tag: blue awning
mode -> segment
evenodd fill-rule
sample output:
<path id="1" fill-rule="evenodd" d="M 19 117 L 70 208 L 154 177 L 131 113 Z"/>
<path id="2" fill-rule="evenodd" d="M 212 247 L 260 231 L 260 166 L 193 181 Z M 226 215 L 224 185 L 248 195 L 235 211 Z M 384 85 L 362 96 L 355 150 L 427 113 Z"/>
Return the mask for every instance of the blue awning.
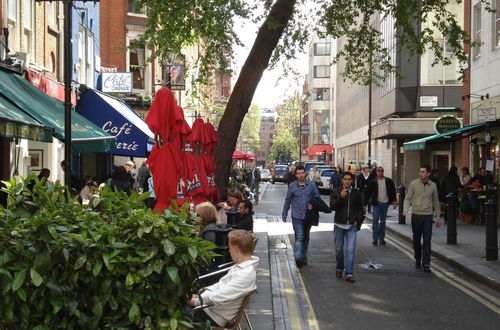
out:
<path id="1" fill-rule="evenodd" d="M 98 91 L 89 88 L 81 97 L 79 108 L 81 114 L 86 118 L 110 134 L 116 136 L 116 147 L 105 152 L 118 155 L 141 157 L 145 157 L 148 151 L 147 146 L 149 140 L 154 139 L 154 135 L 149 129 L 146 123 L 123 101 Z"/>

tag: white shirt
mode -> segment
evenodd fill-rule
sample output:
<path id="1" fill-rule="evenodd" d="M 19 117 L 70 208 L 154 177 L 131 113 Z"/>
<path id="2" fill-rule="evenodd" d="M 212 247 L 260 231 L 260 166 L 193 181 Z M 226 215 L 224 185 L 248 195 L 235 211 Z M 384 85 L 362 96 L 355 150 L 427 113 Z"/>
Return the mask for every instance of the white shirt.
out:
<path id="1" fill-rule="evenodd" d="M 236 316 L 240 308 L 244 298 L 249 292 L 256 289 L 256 278 L 257 266 L 259 262 L 259 258 L 253 255 L 251 259 L 237 264 L 230 269 L 229 272 L 216 283 L 210 286 L 200 295 L 204 305 L 213 305 L 213 307 L 205 308 L 204 311 L 208 315 L 220 326 L 224 326 Z M 196 301 L 194 305 L 200 305 L 200 301 Z"/>
<path id="2" fill-rule="evenodd" d="M 385 178 L 381 179 L 377 179 L 378 185 L 378 202 L 385 203 L 389 202 L 388 201 L 388 198 L 386 184 Z"/>

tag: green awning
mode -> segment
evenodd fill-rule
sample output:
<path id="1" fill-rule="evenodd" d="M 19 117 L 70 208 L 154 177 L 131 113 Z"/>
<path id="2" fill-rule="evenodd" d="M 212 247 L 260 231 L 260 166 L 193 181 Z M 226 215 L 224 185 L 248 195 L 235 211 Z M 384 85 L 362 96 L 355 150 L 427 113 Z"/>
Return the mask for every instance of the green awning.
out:
<path id="1" fill-rule="evenodd" d="M 0 70 L 0 94 L 42 124 L 46 126 L 54 129 L 54 136 L 64 142 L 64 107 L 63 103 L 49 96 L 18 75 L 10 73 Z M 72 111 L 71 122 L 72 120 L 72 153 L 80 153 L 105 151 L 115 147 L 115 138 L 107 133 L 91 122 L 74 111 Z"/>
<path id="2" fill-rule="evenodd" d="M 437 143 L 445 141 L 451 141 L 462 138 L 479 131 L 485 126 L 485 122 L 477 124 L 466 126 L 453 130 L 438 134 L 422 138 L 412 141 L 404 143 L 404 147 L 405 151 L 415 151 L 424 150 L 427 143 Z M 468 135 L 463 136 L 465 132 Z"/>
<path id="3" fill-rule="evenodd" d="M 0 136 L 15 138 L 27 139 L 44 142 L 52 142 L 52 135 L 53 129 L 42 125 L 26 113 L 4 98 L 0 95 Z"/>

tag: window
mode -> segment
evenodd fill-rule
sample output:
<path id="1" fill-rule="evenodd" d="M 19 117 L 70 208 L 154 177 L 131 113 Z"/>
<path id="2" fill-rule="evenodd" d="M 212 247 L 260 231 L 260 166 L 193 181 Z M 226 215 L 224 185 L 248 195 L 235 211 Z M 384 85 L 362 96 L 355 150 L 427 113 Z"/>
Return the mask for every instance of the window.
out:
<path id="1" fill-rule="evenodd" d="M 144 14 L 143 10 L 141 9 L 139 5 L 138 5 L 136 0 L 128 0 L 128 11 L 129 13 L 140 14 Z"/>
<path id="2" fill-rule="evenodd" d="M 50 2 L 48 6 L 48 25 L 53 29 L 57 29 L 57 2 L 55 1 L 51 2 Z"/>
<path id="3" fill-rule="evenodd" d="M 314 111 L 313 124 L 313 144 L 329 144 L 330 138 L 330 112 L 327 110 L 320 111 Z"/>
<path id="4" fill-rule="evenodd" d="M 481 15 L 481 3 L 479 3 L 473 7 L 473 37 L 474 42 L 481 44 L 481 32 L 482 28 Z M 478 45 L 473 48 L 473 57 L 475 57 L 480 56 L 481 52 L 481 45 Z"/>
<path id="5" fill-rule="evenodd" d="M 8 0 L 8 18 L 13 21 L 16 21 L 17 19 L 17 1 L 15 0 Z"/>
<path id="6" fill-rule="evenodd" d="M 270 140 L 271 139 L 273 138 L 273 134 L 271 132 L 269 135 Z"/>
<path id="7" fill-rule="evenodd" d="M 80 24 L 78 34 L 78 78 L 80 83 L 92 86 L 94 81 L 93 77 L 94 59 L 94 34 L 83 26 Z"/>
<path id="8" fill-rule="evenodd" d="M 330 66 L 326 65 L 316 65 L 318 66 L 314 66 L 314 78 L 329 78 L 330 76 Z"/>
<path id="9" fill-rule="evenodd" d="M 330 49 L 331 49 L 330 43 L 326 42 L 321 42 L 323 43 L 315 43 L 314 46 L 314 55 L 317 56 L 323 56 L 330 55 L 331 51 Z"/>
<path id="10" fill-rule="evenodd" d="M 431 29 L 434 33 L 434 37 L 441 45 L 442 55 L 450 60 L 450 65 L 444 65 L 441 63 L 433 63 L 437 60 L 434 51 L 428 49 L 421 57 L 421 69 L 420 73 L 421 77 L 421 85 L 455 85 L 460 84 L 459 77 L 460 66 L 457 58 L 452 55 L 454 50 L 449 43 L 446 35 L 442 35 L 431 23 L 423 24 L 423 28 Z M 463 23 L 463 4 L 456 3 L 449 3 L 446 7 L 455 17 L 461 27 Z"/>
<path id="11" fill-rule="evenodd" d="M 145 90 L 145 66 L 144 68 L 145 60 L 145 48 L 144 44 L 143 44 L 129 51 L 129 67 L 130 67 L 129 71 L 133 73 L 133 89 L 138 89 Z M 129 43 L 134 44 L 134 40 Z"/>
<path id="12" fill-rule="evenodd" d="M 313 91 L 312 96 L 313 94 L 313 100 L 321 101 L 322 100 L 327 101 L 325 100 L 330 100 L 330 89 L 328 88 L 314 88 Z"/>
<path id="13" fill-rule="evenodd" d="M 493 15 L 493 48 L 499 48 L 500 46 L 500 0 L 496 0 L 494 4 L 494 7 L 496 11 Z"/>
<path id="14" fill-rule="evenodd" d="M 23 8 L 23 22 L 24 28 L 31 31 L 32 27 L 32 10 L 33 12 L 32 4 L 33 6 L 32 1 L 31 1 L 27 0 L 29 1 L 24 1 Z"/>

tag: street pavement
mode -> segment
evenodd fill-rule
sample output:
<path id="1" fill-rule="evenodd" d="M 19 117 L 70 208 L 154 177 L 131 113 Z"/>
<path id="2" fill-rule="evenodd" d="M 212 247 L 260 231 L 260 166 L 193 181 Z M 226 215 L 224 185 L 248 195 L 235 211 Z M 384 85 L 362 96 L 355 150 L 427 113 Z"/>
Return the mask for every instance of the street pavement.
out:
<path id="1" fill-rule="evenodd" d="M 366 222 L 358 233 L 355 266 L 356 283 L 352 284 L 334 278 L 335 258 L 333 244 L 333 214 L 321 214 L 319 227 L 313 227 L 309 251 L 309 264 L 298 270 L 293 261 L 293 230 L 290 222 L 281 222 L 281 212 L 286 189 L 284 184 L 262 184 L 260 204 L 255 207 L 255 231 L 260 239 L 255 252 L 261 259 L 258 272 L 258 293 L 251 299 L 248 314 L 253 329 L 380 329 L 384 328 L 429 329 L 498 329 L 500 322 L 500 295 L 498 290 L 500 262 L 484 261 L 484 226 L 458 224 L 458 244 L 453 246 L 446 245 L 446 227 L 434 228 L 433 245 L 432 273 L 428 274 L 414 268 L 413 252 L 411 245 L 411 226 L 398 224 L 395 210 L 388 219 L 386 246 L 372 246 L 370 220 Z M 328 202 L 328 196 L 322 196 Z"/>

